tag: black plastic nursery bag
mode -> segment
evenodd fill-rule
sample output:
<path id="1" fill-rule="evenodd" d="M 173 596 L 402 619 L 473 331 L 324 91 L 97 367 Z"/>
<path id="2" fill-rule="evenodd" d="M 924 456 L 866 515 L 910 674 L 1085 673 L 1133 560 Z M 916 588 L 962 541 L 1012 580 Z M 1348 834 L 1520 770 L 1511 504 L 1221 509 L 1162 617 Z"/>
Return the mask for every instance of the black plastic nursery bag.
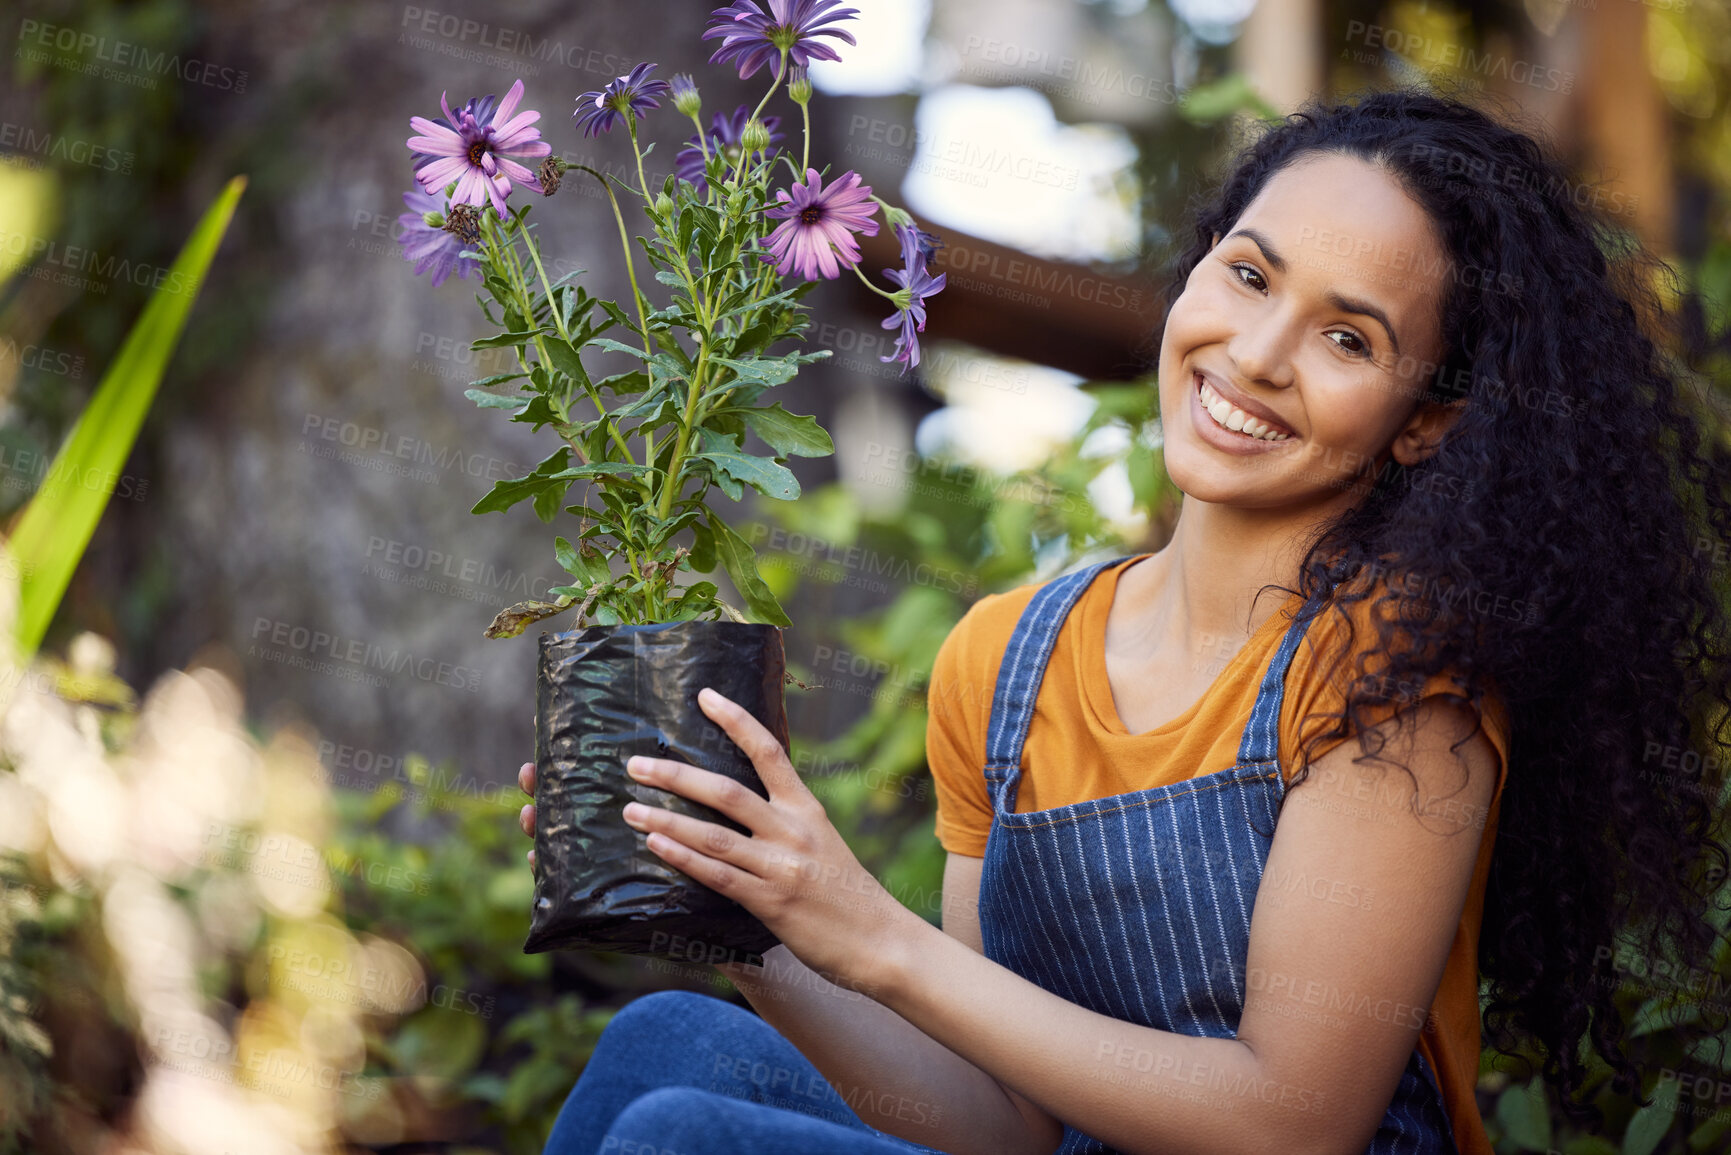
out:
<path id="1" fill-rule="evenodd" d="M 780 940 L 745 908 L 678 871 L 646 846 L 646 835 L 627 825 L 621 810 L 632 799 L 749 833 L 744 827 L 706 806 L 629 778 L 623 766 L 633 753 L 674 759 L 728 776 L 768 797 L 748 757 L 699 707 L 696 694 L 706 685 L 750 711 L 787 749 L 788 729 L 783 694 L 785 659 L 779 628 L 768 624 L 686 621 L 662 624 L 603 626 L 541 635 L 537 685 L 536 879 L 531 928 L 524 953 L 563 949 L 612 951 L 685 961 L 761 963 L 761 954 Z"/>

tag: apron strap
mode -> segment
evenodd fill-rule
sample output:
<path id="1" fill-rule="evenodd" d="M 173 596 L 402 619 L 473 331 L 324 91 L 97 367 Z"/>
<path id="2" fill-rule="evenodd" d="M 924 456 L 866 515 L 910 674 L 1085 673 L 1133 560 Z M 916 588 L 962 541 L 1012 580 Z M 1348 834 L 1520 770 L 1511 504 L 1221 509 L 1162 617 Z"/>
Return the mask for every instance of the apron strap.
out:
<path id="1" fill-rule="evenodd" d="M 1026 735 L 1049 658 L 1064 620 L 1085 589 L 1102 570 L 1139 555 L 1125 555 L 1092 563 L 1052 580 L 1039 589 L 1024 609 L 1006 647 L 995 686 L 986 747 L 988 779 L 1013 777 L 1019 768 Z"/>
<path id="2" fill-rule="evenodd" d="M 1285 676 L 1301 640 L 1327 599 L 1314 599 L 1301 607 L 1293 622 L 1288 628 L 1262 679 L 1257 697 L 1243 734 L 1238 754 L 1239 764 L 1278 761 L 1278 726 L 1283 703 Z"/>

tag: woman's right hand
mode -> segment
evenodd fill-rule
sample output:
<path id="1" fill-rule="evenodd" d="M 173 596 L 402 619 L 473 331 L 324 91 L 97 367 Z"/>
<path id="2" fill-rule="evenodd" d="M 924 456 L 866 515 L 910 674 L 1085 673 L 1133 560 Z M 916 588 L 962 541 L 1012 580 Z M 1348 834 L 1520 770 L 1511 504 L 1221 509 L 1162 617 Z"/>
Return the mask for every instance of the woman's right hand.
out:
<path id="1" fill-rule="evenodd" d="M 533 801 L 536 781 L 536 766 L 533 760 L 520 765 L 518 776 L 519 787 L 532 799 L 520 811 L 519 822 L 524 833 L 532 838 L 535 833 L 536 809 Z M 762 981 L 763 972 L 761 968 L 747 969 L 743 963 L 720 963 L 715 966 L 737 985 L 751 984 L 753 980 Z M 535 851 L 531 848 L 526 854 L 532 869 L 536 861 Z"/>
<path id="2" fill-rule="evenodd" d="M 521 788 L 532 800 L 521 808 L 519 818 L 520 825 L 525 834 L 533 838 L 535 831 L 536 810 L 534 800 L 536 765 L 531 761 L 521 765 L 517 779 Z M 532 869 L 536 862 L 535 851 L 531 848 L 526 854 Z"/>

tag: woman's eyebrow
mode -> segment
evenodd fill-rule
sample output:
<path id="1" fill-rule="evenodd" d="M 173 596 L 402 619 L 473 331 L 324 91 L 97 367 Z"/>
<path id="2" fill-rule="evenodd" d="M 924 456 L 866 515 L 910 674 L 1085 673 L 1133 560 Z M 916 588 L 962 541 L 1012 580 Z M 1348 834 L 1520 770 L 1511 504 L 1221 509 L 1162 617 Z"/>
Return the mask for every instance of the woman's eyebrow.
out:
<path id="1" fill-rule="evenodd" d="M 1329 305 L 1340 310 L 1372 318 L 1383 327 L 1388 337 L 1395 355 L 1399 355 L 1399 343 L 1392 326 L 1383 310 L 1369 302 L 1344 296 L 1331 290 L 1325 298 Z M 1272 243 L 1266 235 L 1253 228 L 1246 227 L 1233 230 L 1226 239 L 1241 235 L 1255 244 L 1267 262 L 1277 271 L 1284 273 L 1287 269 L 1286 261 L 1276 252 Z"/>

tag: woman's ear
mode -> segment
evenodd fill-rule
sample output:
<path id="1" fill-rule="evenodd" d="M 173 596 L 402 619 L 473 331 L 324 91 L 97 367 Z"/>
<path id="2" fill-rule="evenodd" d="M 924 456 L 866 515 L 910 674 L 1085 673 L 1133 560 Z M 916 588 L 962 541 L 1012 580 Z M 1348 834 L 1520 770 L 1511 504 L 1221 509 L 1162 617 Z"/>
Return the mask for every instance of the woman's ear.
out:
<path id="1" fill-rule="evenodd" d="M 1425 401 L 1419 403 L 1405 425 L 1396 435 L 1390 449 L 1391 455 L 1404 466 L 1410 467 L 1419 464 L 1436 452 L 1443 438 L 1465 411 L 1468 401 L 1466 397 L 1444 403 Z"/>
<path id="2" fill-rule="evenodd" d="M 1212 234 L 1212 238 L 1210 244 L 1210 249 L 1218 245 L 1220 241 L 1220 235 L 1217 231 Z"/>

